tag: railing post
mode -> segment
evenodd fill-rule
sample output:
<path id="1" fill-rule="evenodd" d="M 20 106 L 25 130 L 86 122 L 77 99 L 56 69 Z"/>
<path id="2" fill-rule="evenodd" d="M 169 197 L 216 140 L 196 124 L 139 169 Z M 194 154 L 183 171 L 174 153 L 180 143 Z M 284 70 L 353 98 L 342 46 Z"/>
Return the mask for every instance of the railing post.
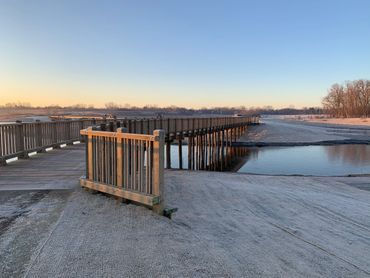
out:
<path id="1" fill-rule="evenodd" d="M 19 156 L 22 157 L 26 157 L 24 141 L 23 126 L 22 121 L 18 120 L 16 121 L 17 125 L 16 137 L 17 147 L 17 152 L 24 152 Z"/>
<path id="2" fill-rule="evenodd" d="M 116 167 L 117 183 L 117 187 L 118 187 L 122 188 L 123 184 L 123 168 L 122 170 L 123 165 L 122 160 L 123 162 L 122 149 L 122 137 L 121 139 L 118 135 L 117 138 L 117 143 L 116 156 L 117 160 Z M 127 128 L 125 128 L 119 127 L 121 128 L 117 128 L 116 132 L 119 133 L 127 133 Z"/>
<path id="3" fill-rule="evenodd" d="M 41 124 L 40 120 L 36 120 L 36 139 L 37 147 L 42 147 L 42 131 Z"/>
<path id="4" fill-rule="evenodd" d="M 80 120 L 79 123 L 79 130 L 81 131 L 82 130 L 84 125 L 84 121 L 82 120 Z M 79 136 L 79 140 L 82 142 L 86 141 L 84 139 L 84 135 L 83 137 L 80 133 Z"/>
<path id="5" fill-rule="evenodd" d="M 164 154 L 165 134 L 164 130 L 156 130 L 152 133 L 155 137 L 155 141 L 153 143 L 153 190 L 152 188 L 153 195 L 160 197 L 160 203 L 153 206 L 153 211 L 161 215 L 163 214 L 164 204 L 164 187 L 163 189 L 164 183 Z"/>
<path id="6" fill-rule="evenodd" d="M 58 137 L 57 139 L 58 135 L 57 137 L 57 128 L 58 122 L 53 122 L 51 123 L 52 127 L 51 125 L 52 129 L 52 144 L 56 144 L 58 140 L 57 141 Z"/>
<path id="7" fill-rule="evenodd" d="M 116 146 L 116 168 L 117 182 L 116 186 L 120 188 L 122 188 L 123 183 L 122 174 L 122 137 L 121 139 L 118 135 L 117 137 Z M 116 132 L 118 133 L 116 134 L 122 133 L 122 128 L 117 128 Z"/>
<path id="8" fill-rule="evenodd" d="M 72 121 L 67 121 L 66 124 L 67 122 L 66 129 L 66 134 L 65 141 L 67 142 L 71 140 L 71 131 Z"/>

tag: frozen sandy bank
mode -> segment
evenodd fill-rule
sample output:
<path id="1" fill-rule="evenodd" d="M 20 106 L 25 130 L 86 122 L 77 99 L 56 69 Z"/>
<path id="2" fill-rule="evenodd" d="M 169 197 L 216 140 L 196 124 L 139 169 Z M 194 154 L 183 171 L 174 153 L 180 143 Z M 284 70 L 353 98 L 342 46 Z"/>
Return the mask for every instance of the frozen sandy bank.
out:
<path id="1" fill-rule="evenodd" d="M 370 127 L 370 118 L 332 118 L 320 116 L 305 115 L 307 116 L 285 116 L 282 118 L 289 120 L 294 120 L 308 122 L 316 123 L 331 124 L 340 125 L 361 126 Z"/>
<path id="2" fill-rule="evenodd" d="M 313 123 L 301 121 L 286 120 L 277 118 L 262 118 L 260 125 L 250 127 L 247 133 L 238 140 L 239 143 L 253 144 L 268 145 L 301 145 L 319 143 L 357 143 L 370 143 L 370 127 L 349 126 L 318 123 Z"/>
<path id="3" fill-rule="evenodd" d="M 28 212 L 17 219 L 10 228 L 2 232 L 0 239 L 1 271 L 15 276 L 40 277 L 240 277 L 364 277 L 370 276 L 370 217 L 370 190 L 368 178 L 269 177 L 238 174 L 206 172 L 166 171 L 165 176 L 167 205 L 179 208 L 172 221 L 154 214 L 145 208 L 117 203 L 114 199 L 98 194 L 92 194 L 77 188 L 69 193 L 60 195 L 54 190 L 27 208 Z M 31 244 L 30 238 L 23 236 L 34 231 L 42 235 L 35 238 L 37 244 Z M 0 205 L 2 211 L 11 208 L 12 197 Z M 42 218 L 51 219 L 48 225 L 36 225 Z M 24 253 L 30 254 L 26 259 L 15 256 Z"/>

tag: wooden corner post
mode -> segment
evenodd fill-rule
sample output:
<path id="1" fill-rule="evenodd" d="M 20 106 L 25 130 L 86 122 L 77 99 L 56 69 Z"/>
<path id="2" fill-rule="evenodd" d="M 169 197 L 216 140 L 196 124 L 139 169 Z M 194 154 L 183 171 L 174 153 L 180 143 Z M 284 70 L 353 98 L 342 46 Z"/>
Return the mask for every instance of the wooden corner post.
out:
<path id="1" fill-rule="evenodd" d="M 164 174 L 164 154 L 165 134 L 165 130 L 154 130 L 153 135 L 155 136 L 155 140 L 153 143 L 153 191 L 153 195 L 160 197 L 160 203 L 153 205 L 153 211 L 163 216 L 164 204 Z"/>
<path id="2" fill-rule="evenodd" d="M 118 136 L 117 135 L 116 142 L 116 173 L 117 183 L 117 187 L 122 188 L 123 182 L 122 167 L 123 163 L 123 158 L 122 153 L 123 155 L 122 148 L 122 138 Z M 116 132 L 119 133 L 123 133 L 122 128 L 117 128 Z"/>
<path id="3" fill-rule="evenodd" d="M 89 180 L 93 180 L 93 151 L 92 132 L 92 127 L 88 127 L 87 130 L 87 159 L 86 164 L 87 168 L 86 179 Z"/>

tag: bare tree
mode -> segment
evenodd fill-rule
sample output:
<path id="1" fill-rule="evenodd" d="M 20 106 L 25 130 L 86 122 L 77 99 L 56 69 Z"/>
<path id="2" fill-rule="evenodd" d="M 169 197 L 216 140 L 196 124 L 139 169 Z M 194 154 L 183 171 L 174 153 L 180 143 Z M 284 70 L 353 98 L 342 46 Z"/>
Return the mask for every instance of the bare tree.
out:
<path id="1" fill-rule="evenodd" d="M 325 111 L 333 116 L 340 117 L 368 117 L 370 114 L 370 80 L 362 80 L 349 81 L 344 85 L 335 84 L 329 89 L 328 94 L 323 100 L 322 103 Z"/>
<path id="2" fill-rule="evenodd" d="M 370 80 L 356 80 L 358 81 L 354 81 L 354 86 L 357 92 L 358 102 L 357 108 L 360 115 L 366 117 L 369 115 L 370 95 Z"/>
<path id="3" fill-rule="evenodd" d="M 323 100 L 323 104 L 324 108 L 327 112 L 328 113 L 332 115 L 342 117 L 344 113 L 343 105 L 344 101 L 344 88 L 343 86 L 338 84 L 334 84 L 329 90 L 328 94 Z"/>
<path id="4" fill-rule="evenodd" d="M 116 103 L 112 102 L 109 102 L 105 104 L 106 109 L 110 110 L 119 109 L 120 106 Z"/>

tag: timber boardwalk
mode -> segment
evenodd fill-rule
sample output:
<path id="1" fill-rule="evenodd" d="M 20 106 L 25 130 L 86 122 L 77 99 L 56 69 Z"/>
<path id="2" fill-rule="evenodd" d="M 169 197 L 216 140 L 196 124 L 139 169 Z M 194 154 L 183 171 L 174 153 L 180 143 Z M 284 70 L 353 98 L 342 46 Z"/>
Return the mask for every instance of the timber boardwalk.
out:
<path id="1" fill-rule="evenodd" d="M 75 143 L 76 140 L 86 141 L 86 175 L 80 179 L 81 186 L 109 194 L 148 206 L 160 214 L 164 212 L 163 176 L 164 162 L 164 146 L 166 142 L 166 152 L 167 168 L 171 168 L 170 145 L 174 138 L 179 141 L 179 148 L 180 170 L 182 166 L 182 151 L 181 142 L 185 136 L 189 140 L 188 155 L 189 169 L 201 169 L 216 170 L 225 168 L 230 162 L 224 159 L 232 143 L 244 133 L 249 125 L 258 123 L 259 118 L 255 116 L 247 116 L 243 117 L 183 118 L 158 119 L 120 120 L 115 119 L 109 122 L 100 120 L 100 126 L 95 119 L 83 119 L 72 121 L 64 121 L 6 124 L 0 125 L 0 163 L 6 164 L 7 160 L 14 158 L 27 158 L 33 152 L 43 151 L 71 143 Z M 81 129 L 87 125 L 88 129 Z"/>

